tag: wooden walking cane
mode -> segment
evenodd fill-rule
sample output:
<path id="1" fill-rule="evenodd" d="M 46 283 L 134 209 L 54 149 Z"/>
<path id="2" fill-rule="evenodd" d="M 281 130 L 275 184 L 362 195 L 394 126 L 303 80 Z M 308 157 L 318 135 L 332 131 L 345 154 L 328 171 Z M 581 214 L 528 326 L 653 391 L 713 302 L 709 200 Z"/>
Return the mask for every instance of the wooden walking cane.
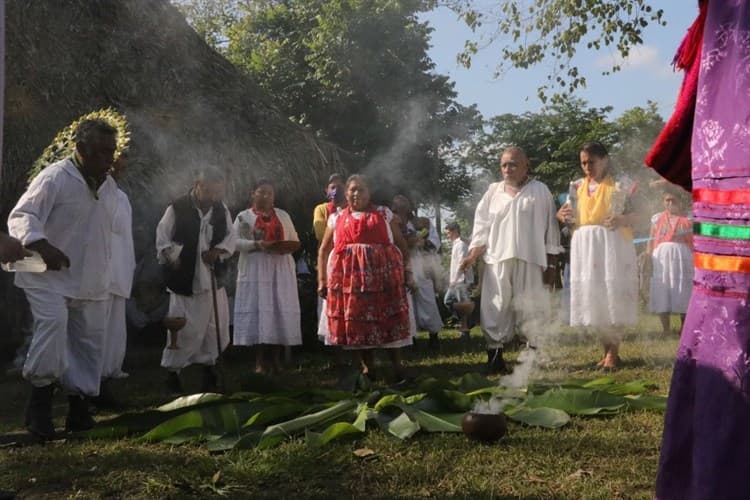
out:
<path id="1" fill-rule="evenodd" d="M 214 266 L 210 266 L 211 284 L 211 288 L 213 304 L 214 319 L 216 332 L 217 352 L 216 364 L 215 364 L 217 375 L 217 387 L 220 392 L 225 392 L 223 364 L 222 363 L 222 351 L 219 314 L 217 300 L 217 284 Z"/>

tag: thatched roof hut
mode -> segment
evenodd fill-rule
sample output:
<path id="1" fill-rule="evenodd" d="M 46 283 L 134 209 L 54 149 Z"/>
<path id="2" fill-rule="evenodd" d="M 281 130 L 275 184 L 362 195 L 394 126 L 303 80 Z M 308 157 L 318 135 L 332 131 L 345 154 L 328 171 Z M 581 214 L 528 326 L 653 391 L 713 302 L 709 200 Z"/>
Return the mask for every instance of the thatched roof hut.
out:
<path id="1" fill-rule="evenodd" d="M 334 146 L 316 139 L 311 132 L 292 123 L 276 109 L 253 82 L 212 49 L 189 27 L 181 13 L 166 0 L 72 0 L 64 2 L 8 2 L 6 17 L 6 77 L 3 164 L 0 191 L 0 217 L 4 220 L 25 187 L 28 169 L 59 130 L 84 113 L 110 105 L 127 116 L 132 130 L 129 172 L 123 182 L 133 205 L 139 251 L 147 249 L 155 224 L 169 200 L 188 189 L 192 168 L 208 163 L 227 169 L 231 180 L 228 189 L 228 203 L 236 207 L 246 204 L 251 180 L 266 176 L 276 182 L 281 206 L 290 210 L 301 230 L 308 230 L 311 206 L 321 198 L 321 188 L 330 173 L 341 169 L 340 151 Z M 0 315 L 0 330 L 10 321 Z"/>

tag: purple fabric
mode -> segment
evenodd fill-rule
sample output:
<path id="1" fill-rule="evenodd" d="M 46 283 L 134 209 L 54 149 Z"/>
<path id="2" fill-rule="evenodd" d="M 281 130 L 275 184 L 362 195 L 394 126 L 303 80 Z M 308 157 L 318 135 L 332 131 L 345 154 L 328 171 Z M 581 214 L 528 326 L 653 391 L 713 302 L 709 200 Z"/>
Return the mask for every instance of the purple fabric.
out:
<path id="1" fill-rule="evenodd" d="M 713 205 L 705 203 L 693 203 L 693 214 L 696 220 L 710 222 L 715 222 L 739 225 L 747 225 L 750 220 L 750 206 L 744 205 Z"/>
<path id="2" fill-rule="evenodd" d="M 750 241 L 742 240 L 732 240 L 701 236 L 694 235 L 694 243 L 697 248 L 700 248 L 702 253 L 706 253 L 722 255 L 737 255 L 750 257 Z"/>
<path id="3" fill-rule="evenodd" d="M 672 379 L 656 487 L 656 497 L 660 499 L 717 499 L 750 498 L 750 394 L 750 274 L 724 273 L 696 270 L 694 291 L 683 330 Z M 750 0 L 711 0 L 706 24 L 698 90 L 692 149 L 694 187 L 728 190 L 750 187 Z M 729 207 L 702 203 L 693 205 L 695 220 L 736 225 L 748 225 L 750 206 Z M 750 256 L 748 243 L 707 237 L 695 237 L 695 247 L 697 252 Z"/>

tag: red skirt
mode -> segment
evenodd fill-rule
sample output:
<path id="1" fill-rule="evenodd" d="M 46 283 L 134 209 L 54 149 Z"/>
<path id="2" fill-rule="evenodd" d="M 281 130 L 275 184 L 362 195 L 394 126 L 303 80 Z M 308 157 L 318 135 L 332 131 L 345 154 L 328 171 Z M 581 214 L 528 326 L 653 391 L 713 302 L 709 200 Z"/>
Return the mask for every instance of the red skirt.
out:
<path id="1" fill-rule="evenodd" d="M 409 327 L 408 305 L 404 280 L 402 255 L 394 245 L 370 244 L 349 244 L 344 251 L 332 254 L 328 267 L 327 311 L 329 332 L 329 343 L 333 345 L 365 346 L 386 344 L 408 338 L 410 334 Z"/>

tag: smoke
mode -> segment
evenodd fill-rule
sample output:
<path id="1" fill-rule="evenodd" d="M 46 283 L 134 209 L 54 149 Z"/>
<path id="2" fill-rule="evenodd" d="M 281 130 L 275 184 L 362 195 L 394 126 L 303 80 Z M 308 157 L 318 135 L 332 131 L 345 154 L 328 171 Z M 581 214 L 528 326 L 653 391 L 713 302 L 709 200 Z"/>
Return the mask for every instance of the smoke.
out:
<path id="1" fill-rule="evenodd" d="M 488 401 L 477 402 L 473 411 L 481 413 L 497 413 L 515 400 L 514 396 L 527 387 L 530 381 L 540 377 L 544 369 L 544 365 L 550 361 L 563 333 L 563 326 L 557 314 L 553 314 L 553 303 L 557 304 L 559 300 L 559 294 L 546 289 L 519 295 L 513 300 L 513 304 L 518 332 L 525 341 L 526 345 L 519 354 L 517 361 L 510 374 L 500 377 L 499 385 L 503 390 L 500 397 L 493 398 Z"/>
<path id="2" fill-rule="evenodd" d="M 430 119 L 429 108 L 426 99 L 420 98 L 414 98 L 407 101 L 403 107 L 402 119 L 397 124 L 392 145 L 388 149 L 374 156 L 360 172 L 372 182 L 373 198 L 383 198 L 376 201 L 390 203 L 390 198 L 394 193 L 403 191 L 403 176 L 410 158 L 416 148 L 425 143 L 427 125 Z"/>

